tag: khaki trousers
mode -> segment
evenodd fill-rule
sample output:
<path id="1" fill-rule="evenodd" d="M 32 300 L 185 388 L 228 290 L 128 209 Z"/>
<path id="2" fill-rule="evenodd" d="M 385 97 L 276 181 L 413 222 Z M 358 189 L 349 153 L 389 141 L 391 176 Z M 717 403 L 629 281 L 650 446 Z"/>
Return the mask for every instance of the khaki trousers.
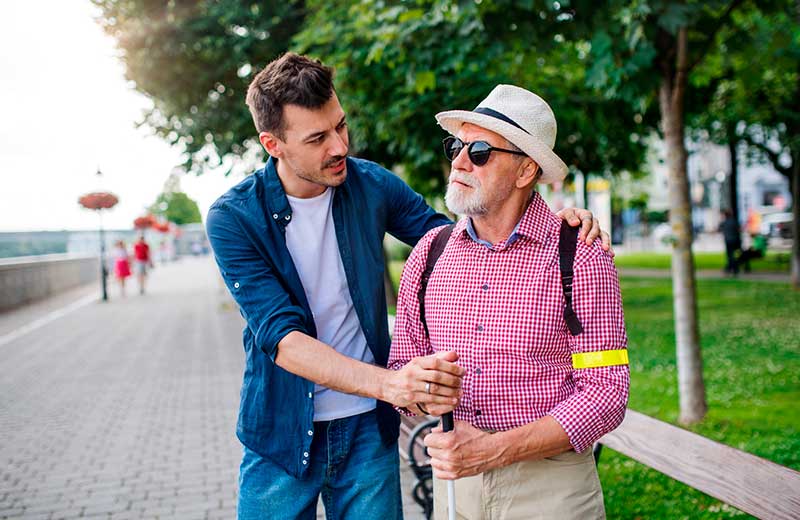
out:
<path id="1" fill-rule="evenodd" d="M 584 520 L 605 519 L 603 496 L 591 449 L 579 454 L 571 450 L 555 456 L 541 460 L 521 462 L 455 481 L 456 511 L 458 520 L 571 520 Z M 447 520 L 447 487 L 445 481 L 434 478 L 434 520 Z"/>

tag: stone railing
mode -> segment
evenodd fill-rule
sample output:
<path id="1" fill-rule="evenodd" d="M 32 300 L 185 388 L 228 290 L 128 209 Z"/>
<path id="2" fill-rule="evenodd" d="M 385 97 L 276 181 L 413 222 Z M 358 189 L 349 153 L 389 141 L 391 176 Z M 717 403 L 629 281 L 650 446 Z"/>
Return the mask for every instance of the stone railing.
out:
<path id="1" fill-rule="evenodd" d="M 10 310 L 20 305 L 81 285 L 98 280 L 100 271 L 99 258 L 94 255 L 54 254 L 48 255 L 0 259 L 0 311 Z"/>

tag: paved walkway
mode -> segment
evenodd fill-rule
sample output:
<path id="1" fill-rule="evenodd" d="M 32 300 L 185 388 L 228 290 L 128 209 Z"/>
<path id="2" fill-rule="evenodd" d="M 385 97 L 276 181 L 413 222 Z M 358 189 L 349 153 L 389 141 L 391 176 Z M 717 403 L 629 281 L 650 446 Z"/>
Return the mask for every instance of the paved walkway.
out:
<path id="1" fill-rule="evenodd" d="M 119 298 L 112 286 L 110 302 L 74 305 L 64 297 L 0 315 L 0 518 L 52 519 L 88 517 L 116 519 L 141 518 L 218 519 L 235 517 L 237 468 L 241 450 L 234 433 L 242 368 L 241 318 L 220 281 L 210 258 L 188 259 L 154 270 L 149 294 Z M 419 508 L 408 499 L 410 474 L 403 470 L 406 519 L 420 519 Z M 74 292 L 75 302 L 94 290 L 85 287 Z"/>
<path id="2" fill-rule="evenodd" d="M 699 279 L 733 279 L 750 281 L 784 283 L 789 284 L 791 281 L 789 273 L 781 273 L 761 272 L 741 273 L 735 277 L 718 270 L 706 270 L 696 270 L 696 277 Z M 672 274 L 670 269 L 627 268 L 622 267 L 617 269 L 620 277 L 634 277 L 671 278 Z"/>

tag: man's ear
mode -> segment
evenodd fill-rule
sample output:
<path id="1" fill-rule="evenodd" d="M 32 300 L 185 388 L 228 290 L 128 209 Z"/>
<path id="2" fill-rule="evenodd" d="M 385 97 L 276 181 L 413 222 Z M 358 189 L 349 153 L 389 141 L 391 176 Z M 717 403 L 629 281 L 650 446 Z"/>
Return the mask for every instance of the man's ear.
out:
<path id="1" fill-rule="evenodd" d="M 541 175 L 541 168 L 536 162 L 529 158 L 525 158 L 524 162 L 520 169 L 516 182 L 516 187 L 521 189 L 529 187 L 536 184 Z"/>
<path id="2" fill-rule="evenodd" d="M 281 144 L 281 140 L 276 136 L 272 133 L 268 132 L 259 132 L 259 140 L 263 147 L 269 155 L 276 158 L 280 158 L 282 155 Z"/>

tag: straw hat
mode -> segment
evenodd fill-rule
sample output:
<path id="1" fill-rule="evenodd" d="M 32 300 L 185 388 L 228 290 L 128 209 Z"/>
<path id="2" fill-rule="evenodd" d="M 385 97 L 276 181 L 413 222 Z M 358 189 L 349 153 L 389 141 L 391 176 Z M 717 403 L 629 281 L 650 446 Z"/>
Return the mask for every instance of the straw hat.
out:
<path id="1" fill-rule="evenodd" d="M 440 112 L 435 116 L 439 125 L 452 135 L 456 135 L 463 123 L 470 123 L 499 134 L 518 147 L 536 162 L 542 169 L 542 175 L 538 183 L 550 183 L 563 180 L 568 170 L 567 165 L 552 150 L 555 143 L 557 127 L 555 117 L 549 105 L 539 96 L 522 88 L 510 85 L 498 85 L 492 91 L 473 111 L 455 110 Z"/>

